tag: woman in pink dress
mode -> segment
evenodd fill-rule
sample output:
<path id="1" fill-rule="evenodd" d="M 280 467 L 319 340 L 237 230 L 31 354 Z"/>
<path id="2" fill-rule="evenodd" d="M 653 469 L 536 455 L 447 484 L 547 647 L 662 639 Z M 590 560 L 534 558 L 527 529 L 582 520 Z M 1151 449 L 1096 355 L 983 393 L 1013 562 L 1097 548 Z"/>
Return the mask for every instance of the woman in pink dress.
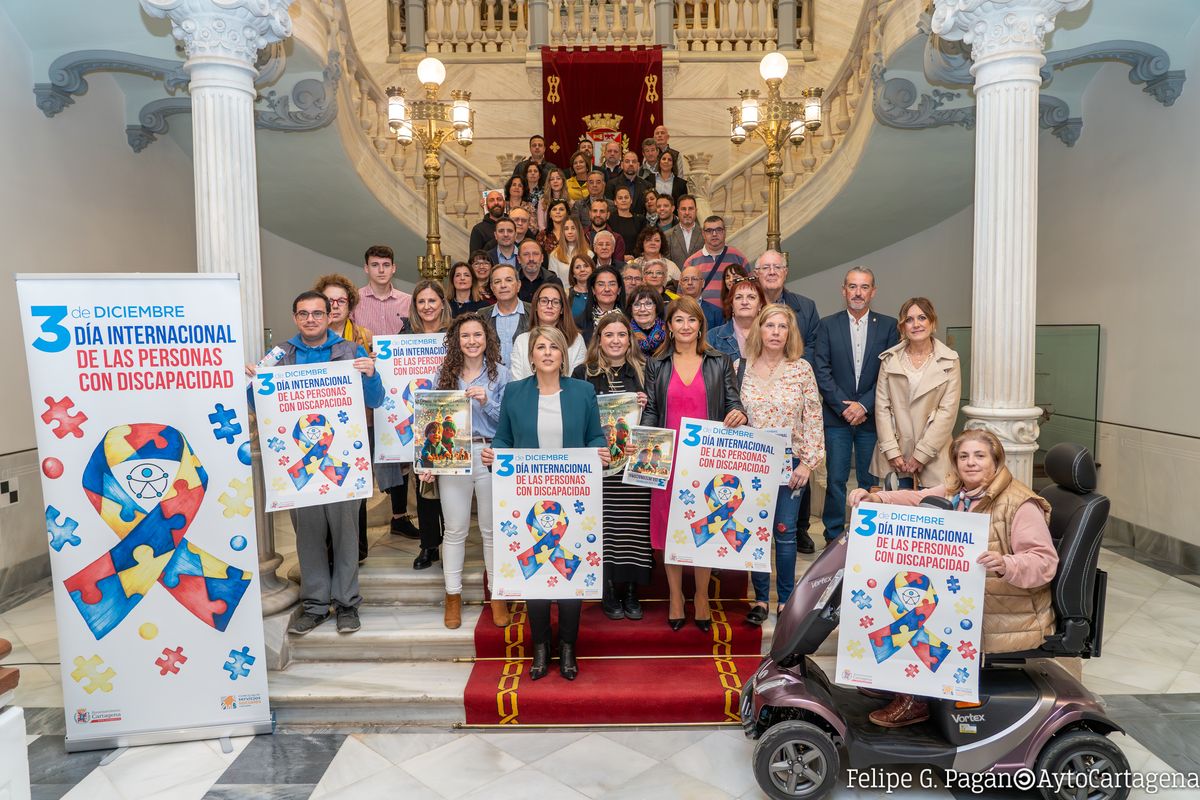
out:
<path id="1" fill-rule="evenodd" d="M 644 426 L 669 428 L 678 431 L 681 419 L 685 417 L 720 420 L 728 427 L 738 427 L 747 421 L 740 399 L 732 362 L 727 356 L 706 344 L 704 313 L 694 298 L 682 295 L 667 307 L 668 342 L 664 352 L 647 362 L 645 387 L 648 399 L 640 422 Z M 666 490 L 653 492 L 651 502 L 651 545 L 656 550 L 664 549 L 668 514 L 673 491 L 674 472 Z M 685 621 L 685 604 L 682 591 L 683 566 L 666 564 L 665 568 L 670 591 L 668 622 L 673 630 L 680 631 Z M 711 630 L 711 613 L 708 603 L 708 586 L 711 568 L 695 567 L 695 623 L 704 632 Z"/>

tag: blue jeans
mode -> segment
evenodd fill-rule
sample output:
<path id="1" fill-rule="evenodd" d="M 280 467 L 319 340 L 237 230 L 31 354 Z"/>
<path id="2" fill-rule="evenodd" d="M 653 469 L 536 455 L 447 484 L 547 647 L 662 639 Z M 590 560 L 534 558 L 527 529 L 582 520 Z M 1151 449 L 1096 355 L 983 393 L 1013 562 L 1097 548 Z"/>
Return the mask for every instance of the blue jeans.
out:
<path id="1" fill-rule="evenodd" d="M 827 485 L 822 519 L 825 529 L 825 540 L 831 541 L 841 535 L 845 526 L 846 484 L 849 477 L 852 449 L 858 487 L 868 489 L 878 481 L 870 472 L 871 461 L 877 442 L 877 431 L 864 425 L 854 426 L 825 426 Z"/>
<path id="2" fill-rule="evenodd" d="M 802 487 L 793 499 L 793 491 L 785 485 L 780 485 L 775 510 L 773 528 L 775 559 L 776 585 L 779 605 L 785 604 L 794 589 L 797 555 L 797 533 L 796 520 L 803 495 L 807 491 L 807 487 Z M 754 572 L 751 576 L 756 602 L 769 603 L 769 572 Z M 793 458 L 793 468 L 799 462 Z"/>

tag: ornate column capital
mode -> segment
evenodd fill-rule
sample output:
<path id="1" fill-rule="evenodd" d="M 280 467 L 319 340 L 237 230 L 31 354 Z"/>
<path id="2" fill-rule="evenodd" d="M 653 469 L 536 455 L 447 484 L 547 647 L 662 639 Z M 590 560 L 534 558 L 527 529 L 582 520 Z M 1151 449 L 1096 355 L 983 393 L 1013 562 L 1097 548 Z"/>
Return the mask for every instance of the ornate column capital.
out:
<path id="1" fill-rule="evenodd" d="M 977 63 L 989 57 L 1011 53 L 1043 52 L 1045 35 L 1054 29 L 1056 16 L 1063 11 L 1072 11 L 1084 7 L 1090 0 L 935 0 L 935 8 L 931 25 L 933 32 L 944 39 L 961 41 L 972 46 L 972 58 Z"/>
<path id="2" fill-rule="evenodd" d="M 295 0 L 140 0 L 143 9 L 152 17 L 171 19 L 173 36 L 182 43 L 189 58 L 212 56 L 230 58 L 254 64 L 260 49 L 291 36 L 292 24 L 288 9 Z"/>

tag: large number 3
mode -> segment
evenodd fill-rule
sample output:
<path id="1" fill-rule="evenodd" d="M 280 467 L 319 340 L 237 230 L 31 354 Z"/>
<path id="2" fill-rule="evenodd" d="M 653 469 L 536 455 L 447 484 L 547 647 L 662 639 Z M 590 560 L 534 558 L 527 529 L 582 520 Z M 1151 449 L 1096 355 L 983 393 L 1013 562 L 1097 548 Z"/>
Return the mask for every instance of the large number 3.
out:
<path id="1" fill-rule="evenodd" d="M 45 321 L 41 324 L 40 331 L 47 336 L 38 337 L 31 345 L 37 350 L 48 353 L 62 352 L 70 343 L 70 334 L 68 328 L 60 324 L 67 316 L 67 306 L 32 306 L 30 310 L 33 317 L 45 317 Z"/>
<path id="2" fill-rule="evenodd" d="M 381 361 L 391 359 L 392 355 L 390 348 L 390 341 L 383 341 L 378 343 L 379 347 L 378 351 L 376 354 L 376 359 Z"/>
<path id="3" fill-rule="evenodd" d="M 258 376 L 261 385 L 257 393 L 265 396 L 274 394 L 276 390 L 274 382 L 274 375 L 269 373 L 260 373 Z"/>
<path id="4" fill-rule="evenodd" d="M 700 438 L 699 433 L 701 429 L 701 426 L 690 423 L 685 426 L 686 434 L 687 434 L 683 441 L 684 446 L 694 447 L 700 444 Z"/>
<path id="5" fill-rule="evenodd" d="M 864 536 L 872 536 L 876 531 L 876 524 L 874 520 L 878 513 L 876 510 L 859 508 L 858 512 L 861 518 L 861 524 L 855 529 L 854 533 Z"/>
<path id="6" fill-rule="evenodd" d="M 497 456 L 498 469 L 493 473 L 499 477 L 508 477 L 514 473 L 513 460 L 513 455 L 509 454 L 501 454 Z"/>

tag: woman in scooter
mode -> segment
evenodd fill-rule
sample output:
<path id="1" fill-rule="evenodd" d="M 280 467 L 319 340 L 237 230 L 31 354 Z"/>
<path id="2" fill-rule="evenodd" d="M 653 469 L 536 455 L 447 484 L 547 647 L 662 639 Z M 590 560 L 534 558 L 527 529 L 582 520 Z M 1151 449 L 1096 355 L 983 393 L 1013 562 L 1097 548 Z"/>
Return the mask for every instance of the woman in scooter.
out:
<path id="1" fill-rule="evenodd" d="M 954 439 L 949 450 L 953 467 L 944 485 L 928 489 L 875 492 L 855 488 L 848 499 L 853 507 L 864 501 L 902 505 L 916 505 L 927 496 L 948 497 L 957 510 L 990 515 L 988 550 L 976 560 L 988 570 L 985 587 L 982 645 L 983 653 L 1007 653 L 1037 648 L 1056 627 L 1049 584 L 1057 572 L 1058 556 L 1047 525 L 1051 506 L 1027 486 L 1014 478 L 1005 466 L 1005 452 L 998 438 L 985 430 L 967 430 Z M 870 714 L 871 722 L 894 729 L 929 719 L 927 702 L 909 695 L 898 694 L 889 705 Z"/>

